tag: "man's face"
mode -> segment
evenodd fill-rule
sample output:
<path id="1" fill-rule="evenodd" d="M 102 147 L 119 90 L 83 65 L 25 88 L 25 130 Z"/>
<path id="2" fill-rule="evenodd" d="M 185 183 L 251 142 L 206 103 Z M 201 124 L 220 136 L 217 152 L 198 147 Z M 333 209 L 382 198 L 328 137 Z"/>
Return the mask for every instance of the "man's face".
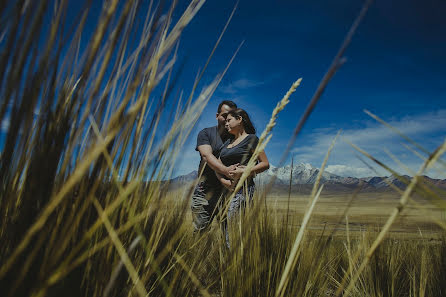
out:
<path id="1" fill-rule="evenodd" d="M 218 122 L 218 126 L 220 127 L 224 127 L 225 125 L 226 118 L 228 114 L 229 111 L 233 109 L 227 105 L 223 104 L 220 109 L 219 113 L 216 114 L 216 118 Z"/>

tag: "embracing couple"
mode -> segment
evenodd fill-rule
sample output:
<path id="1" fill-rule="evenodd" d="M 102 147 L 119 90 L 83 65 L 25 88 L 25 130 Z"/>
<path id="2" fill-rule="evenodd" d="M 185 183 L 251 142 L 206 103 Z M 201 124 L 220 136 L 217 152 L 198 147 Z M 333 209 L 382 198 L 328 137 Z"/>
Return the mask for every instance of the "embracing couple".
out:
<path id="1" fill-rule="evenodd" d="M 226 198 L 231 196 L 235 187 L 255 149 L 258 143 L 258 138 L 254 127 L 246 111 L 237 107 L 233 101 L 226 100 L 219 104 L 216 116 L 217 126 L 206 128 L 200 131 L 197 138 L 196 150 L 200 153 L 201 159 L 199 168 L 200 180 L 195 189 L 192 199 L 192 210 L 193 222 L 195 231 L 202 231 L 208 228 L 216 215 L 226 215 L 228 222 L 251 201 L 255 187 L 253 179 L 255 175 L 268 169 L 270 164 L 263 150 L 258 156 L 256 165 L 252 168 L 251 173 L 241 189 L 237 192 L 229 203 L 228 213 L 224 214 L 219 213 L 224 209 Z M 229 235 L 226 229 L 226 241 L 229 246 Z"/>

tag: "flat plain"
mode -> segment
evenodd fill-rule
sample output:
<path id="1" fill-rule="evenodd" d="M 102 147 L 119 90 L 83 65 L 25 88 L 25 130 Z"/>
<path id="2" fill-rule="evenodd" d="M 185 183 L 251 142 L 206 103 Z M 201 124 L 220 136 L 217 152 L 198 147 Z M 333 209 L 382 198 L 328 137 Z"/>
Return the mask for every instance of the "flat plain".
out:
<path id="1" fill-rule="evenodd" d="M 312 233 L 339 236 L 345 236 L 348 226 L 348 232 L 354 237 L 365 232 L 379 232 L 392 212 L 398 205 L 400 197 L 398 193 L 386 191 L 384 192 L 367 192 L 355 194 L 344 192 L 322 192 L 314 210 L 307 230 Z M 391 228 L 389 236 L 398 238 L 428 240 L 435 240 L 444 235 L 444 230 L 435 223 L 435 219 L 444 221 L 446 217 L 446 211 L 420 199 L 416 199 L 417 206 L 410 202 L 406 205 L 398 218 Z M 254 195 L 254 203 L 261 203 L 275 224 L 283 224 L 287 222 L 291 228 L 299 228 L 303 217 L 308 205 L 310 194 L 297 193 L 273 192 L 266 194 L 266 203 L 261 197 L 261 190 Z M 187 195 L 184 188 L 172 192 L 168 199 L 169 203 Z M 191 221 L 190 210 L 186 218 Z M 288 222 L 286 219 L 288 213 Z"/>
<path id="2" fill-rule="evenodd" d="M 400 196 L 398 194 L 389 192 L 361 193 L 352 198 L 353 194 L 343 193 L 334 193 L 322 194 L 314 210 L 309 228 L 311 230 L 325 230 L 330 232 L 335 229 L 334 235 L 345 234 L 347 219 L 349 232 L 353 235 L 357 232 L 368 231 L 379 231 L 385 223 L 392 211 L 398 204 Z M 424 207 L 421 209 L 410 202 L 403 210 L 400 216 L 392 227 L 391 232 L 392 236 L 397 236 L 402 235 L 406 237 L 425 239 L 429 239 L 436 238 L 445 232 L 434 222 L 434 218 L 441 220 L 445 219 L 446 213 L 442 210 L 424 201 L 417 201 Z M 296 195 L 291 193 L 289 200 L 289 211 L 287 211 L 288 207 L 288 194 L 273 194 L 267 195 L 267 206 L 279 224 L 289 213 L 288 220 L 293 225 L 298 227 L 307 207 L 309 199 L 309 195 Z"/>

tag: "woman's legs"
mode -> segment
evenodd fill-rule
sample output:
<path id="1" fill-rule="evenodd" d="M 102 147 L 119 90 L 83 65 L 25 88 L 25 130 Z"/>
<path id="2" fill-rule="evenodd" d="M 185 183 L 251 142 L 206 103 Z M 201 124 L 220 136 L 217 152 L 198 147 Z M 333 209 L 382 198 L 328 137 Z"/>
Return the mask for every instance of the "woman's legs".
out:
<path id="1" fill-rule="evenodd" d="M 227 222 L 228 226 L 226 226 L 225 234 L 227 247 L 229 248 L 230 246 L 229 233 L 229 229 L 238 216 L 239 216 L 244 209 L 247 203 L 251 203 L 255 188 L 254 184 L 250 186 L 244 187 L 238 191 L 230 202 L 228 211 L 227 216 Z"/>

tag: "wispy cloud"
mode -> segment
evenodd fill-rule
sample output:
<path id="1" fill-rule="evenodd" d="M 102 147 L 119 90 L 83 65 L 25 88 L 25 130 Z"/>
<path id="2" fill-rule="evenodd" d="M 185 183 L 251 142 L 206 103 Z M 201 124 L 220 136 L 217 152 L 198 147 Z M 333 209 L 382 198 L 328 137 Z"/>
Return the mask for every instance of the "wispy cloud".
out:
<path id="1" fill-rule="evenodd" d="M 341 137 L 332 152 L 327 170 L 333 173 L 345 176 L 355 176 L 359 177 L 377 175 L 374 171 L 369 169 L 357 156 L 360 154 L 351 147 L 350 142 L 360 147 L 376 158 L 389 165 L 400 173 L 410 174 L 405 167 L 415 172 L 423 161 L 405 147 L 403 139 L 388 128 L 376 122 L 368 121 L 364 127 L 355 129 L 344 129 Z M 432 151 L 443 142 L 446 134 L 446 109 L 438 111 L 392 119 L 388 123 L 429 150 Z M 322 161 L 333 138 L 337 131 L 331 127 L 326 129 L 318 129 L 303 139 L 293 151 L 296 161 L 308 162 L 318 167 Z M 397 157 L 405 166 L 400 166 L 387 152 Z M 442 177 L 438 169 L 428 173 L 435 176 Z M 378 174 L 389 175 L 384 169 L 377 168 Z"/>
<path id="2" fill-rule="evenodd" d="M 380 175 L 390 175 L 390 173 L 380 168 L 352 148 L 350 142 L 356 145 L 398 172 L 404 174 L 412 174 L 392 159 L 386 152 L 387 151 L 394 155 L 406 166 L 416 173 L 423 161 L 409 150 L 404 147 L 403 143 L 407 143 L 399 136 L 381 124 L 371 119 L 366 121 L 358 128 L 350 128 L 344 129 L 331 154 L 326 170 L 337 175 L 344 176 L 362 177 Z M 445 140 L 446 132 L 446 110 L 437 111 L 387 120 L 389 124 L 398 129 L 428 150 L 432 151 Z M 335 127 L 314 129 L 309 135 L 304 136 L 296 142 L 296 147 L 291 151 L 296 163 L 304 162 L 316 167 L 320 166 L 331 143 L 337 132 Z M 195 150 L 196 133 L 201 129 L 197 129 L 191 136 L 189 141 L 183 149 L 174 176 L 186 174 L 198 168 L 199 154 Z M 274 136 L 272 141 L 266 149 L 270 162 L 274 163 L 289 140 Z M 427 173 L 431 177 L 440 178 L 446 178 L 446 169 L 440 165 Z M 370 169 L 363 161 L 365 160 L 369 165 L 373 165 L 374 170 Z M 215 118 L 209 119 L 209 125 L 214 124 Z M 202 122 L 199 127 L 204 127 Z"/>
<path id="3" fill-rule="evenodd" d="M 360 167 L 355 167 L 344 165 L 330 165 L 326 167 L 326 171 L 327 171 L 334 174 L 346 177 L 363 177 L 370 176 L 374 175 L 374 172 L 368 168 Z"/>
<path id="4" fill-rule="evenodd" d="M 225 94 L 229 94 L 231 95 L 239 93 L 241 91 L 254 87 L 264 84 L 264 82 L 262 81 L 257 81 L 246 78 L 242 78 L 220 87 L 219 91 Z"/>

